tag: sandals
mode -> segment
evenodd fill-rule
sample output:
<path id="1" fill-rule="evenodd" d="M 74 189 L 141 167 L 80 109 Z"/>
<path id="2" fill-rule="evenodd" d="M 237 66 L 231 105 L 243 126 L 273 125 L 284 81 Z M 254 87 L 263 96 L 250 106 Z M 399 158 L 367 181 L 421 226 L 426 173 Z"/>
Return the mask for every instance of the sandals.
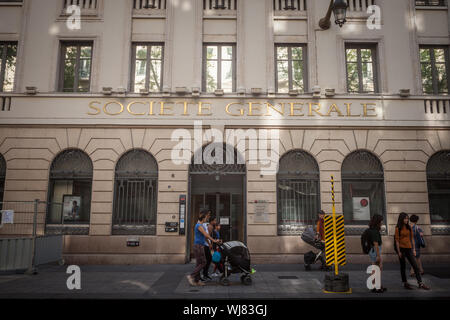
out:
<path id="1" fill-rule="evenodd" d="M 413 290 L 413 289 L 409 283 L 407 282 L 404 283 L 404 288 L 408 290 Z"/>
<path id="2" fill-rule="evenodd" d="M 430 290 L 430 287 L 429 287 L 423 283 L 419 284 L 419 289 L 428 290 Z"/>

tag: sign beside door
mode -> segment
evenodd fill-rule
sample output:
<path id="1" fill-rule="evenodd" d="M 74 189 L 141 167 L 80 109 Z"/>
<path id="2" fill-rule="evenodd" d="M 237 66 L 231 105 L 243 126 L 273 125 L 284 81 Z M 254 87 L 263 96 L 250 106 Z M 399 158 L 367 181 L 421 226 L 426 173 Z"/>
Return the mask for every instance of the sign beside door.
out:
<path id="1" fill-rule="evenodd" d="M 179 233 L 180 235 L 184 235 L 185 233 L 185 223 L 186 205 L 186 195 L 180 195 L 179 200 Z"/>

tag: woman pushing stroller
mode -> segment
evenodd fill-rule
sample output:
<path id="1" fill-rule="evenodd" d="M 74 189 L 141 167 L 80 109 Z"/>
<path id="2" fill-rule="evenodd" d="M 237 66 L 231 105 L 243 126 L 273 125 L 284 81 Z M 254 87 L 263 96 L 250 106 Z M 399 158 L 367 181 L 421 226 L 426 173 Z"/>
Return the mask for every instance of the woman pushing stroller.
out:
<path id="1" fill-rule="evenodd" d="M 303 233 L 301 237 L 303 241 L 304 241 L 320 251 L 316 254 L 311 251 L 305 254 L 304 258 L 305 260 L 305 270 L 310 270 L 311 269 L 310 265 L 316 263 L 319 259 L 321 262 L 321 269 L 326 271 L 330 269 L 326 264 L 324 256 L 325 246 L 325 242 L 324 221 L 325 213 L 322 209 L 318 213 L 318 218 L 315 230 L 311 227 L 307 228 Z"/>

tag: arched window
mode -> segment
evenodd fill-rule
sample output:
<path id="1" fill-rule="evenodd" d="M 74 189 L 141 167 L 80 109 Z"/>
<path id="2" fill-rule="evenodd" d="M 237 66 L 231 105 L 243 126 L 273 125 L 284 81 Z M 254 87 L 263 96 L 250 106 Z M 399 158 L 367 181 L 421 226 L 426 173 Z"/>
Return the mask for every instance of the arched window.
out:
<path id="1" fill-rule="evenodd" d="M 69 149 L 60 153 L 53 161 L 50 168 L 49 195 L 49 201 L 47 213 L 47 224 L 89 224 L 90 216 L 92 186 L 93 168 L 92 162 L 88 155 L 81 150 L 73 149 Z"/>
<path id="2" fill-rule="evenodd" d="M 291 234 L 299 234 L 304 226 L 314 224 L 320 205 L 319 170 L 318 164 L 313 157 L 304 151 L 296 150 L 289 152 L 282 157 L 279 162 L 279 168 L 277 176 L 278 234 L 282 235 Z"/>
<path id="3" fill-rule="evenodd" d="M 450 224 L 450 150 L 446 150 L 437 153 L 430 158 L 427 165 L 427 175 L 428 191 L 431 219 L 431 223 L 435 225 L 443 224 L 448 225 Z"/>
<path id="4" fill-rule="evenodd" d="M 348 155 L 344 160 L 342 166 L 342 184 L 343 206 L 344 218 L 347 224 L 362 225 L 367 225 L 372 215 L 379 214 L 384 217 L 384 223 L 386 223 L 385 204 L 384 173 L 382 165 L 378 158 L 368 151 L 359 150 Z"/>
<path id="5" fill-rule="evenodd" d="M 147 234 L 152 235 L 156 234 L 157 191 L 158 169 L 157 161 L 151 154 L 143 150 L 134 149 L 128 152 L 121 157 L 116 165 L 115 176 L 113 222 L 113 234 Z"/>
<path id="6" fill-rule="evenodd" d="M 3 199 L 4 189 L 6 173 L 6 162 L 3 156 L 0 153 L 0 210 L 2 209 L 2 205 Z"/>

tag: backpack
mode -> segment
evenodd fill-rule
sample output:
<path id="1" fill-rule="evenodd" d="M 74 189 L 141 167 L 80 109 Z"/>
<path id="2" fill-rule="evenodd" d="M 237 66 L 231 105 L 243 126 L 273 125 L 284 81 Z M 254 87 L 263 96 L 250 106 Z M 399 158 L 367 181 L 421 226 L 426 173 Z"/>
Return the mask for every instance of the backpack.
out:
<path id="1" fill-rule="evenodd" d="M 416 241 L 416 247 L 423 248 L 426 246 L 424 238 L 419 233 L 423 231 L 416 225 L 412 228 L 414 236 L 414 240 Z"/>
<path id="2" fill-rule="evenodd" d="M 367 228 L 363 233 L 361 236 L 361 244 L 364 254 L 368 254 L 372 247 L 371 243 L 370 242 L 370 228 Z"/>

